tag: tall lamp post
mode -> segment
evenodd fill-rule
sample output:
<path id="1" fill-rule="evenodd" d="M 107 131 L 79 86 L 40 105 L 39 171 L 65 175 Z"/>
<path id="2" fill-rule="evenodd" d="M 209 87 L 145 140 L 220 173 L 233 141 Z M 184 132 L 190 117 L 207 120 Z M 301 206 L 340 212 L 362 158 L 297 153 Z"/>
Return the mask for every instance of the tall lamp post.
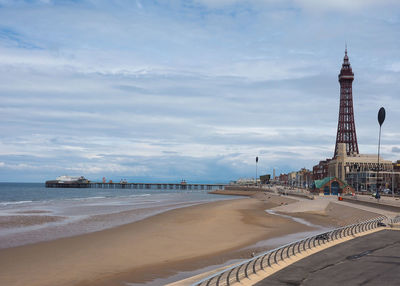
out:
<path id="1" fill-rule="evenodd" d="M 380 187 L 379 182 L 379 173 L 380 167 L 379 163 L 380 157 L 380 148 L 381 132 L 381 128 L 383 123 L 385 119 L 385 110 L 382 106 L 379 110 L 378 115 L 378 122 L 380 126 L 379 132 L 378 151 L 378 160 L 377 179 L 377 189 L 376 193 L 375 198 L 379 200 L 380 199 L 379 188 Z"/>
<path id="2" fill-rule="evenodd" d="M 256 156 L 256 175 L 255 179 L 256 185 L 257 187 L 257 178 L 258 164 L 258 156 Z"/>

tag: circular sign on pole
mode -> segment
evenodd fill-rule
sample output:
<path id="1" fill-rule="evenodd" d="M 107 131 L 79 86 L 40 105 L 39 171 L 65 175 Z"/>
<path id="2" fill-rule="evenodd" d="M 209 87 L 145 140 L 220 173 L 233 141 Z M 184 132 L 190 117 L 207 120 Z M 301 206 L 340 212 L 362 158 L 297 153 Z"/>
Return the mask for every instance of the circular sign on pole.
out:
<path id="1" fill-rule="evenodd" d="M 385 111 L 384 107 L 382 107 L 379 109 L 378 116 L 378 121 L 380 126 L 382 126 L 383 123 L 385 119 Z"/>

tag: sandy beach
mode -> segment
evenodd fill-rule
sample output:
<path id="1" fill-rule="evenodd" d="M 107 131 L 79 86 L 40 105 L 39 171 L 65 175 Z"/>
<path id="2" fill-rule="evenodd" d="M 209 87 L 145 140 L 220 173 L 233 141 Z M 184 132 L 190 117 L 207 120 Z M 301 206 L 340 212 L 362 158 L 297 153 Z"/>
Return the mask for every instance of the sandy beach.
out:
<path id="1" fill-rule="evenodd" d="M 265 210 L 275 208 L 278 213 L 289 213 L 294 217 L 301 217 L 319 225 L 334 226 L 365 218 L 376 216 L 376 214 L 330 203 L 314 209 L 295 199 L 258 192 L 253 198 L 249 198 L 212 202 L 168 211 L 136 222 L 113 228 L 77 236 L 0 250 L 0 285 L 127 285 L 123 283 L 142 283 L 156 278 L 169 276 L 180 271 L 197 269 L 209 265 L 221 263 L 221 259 L 235 258 L 243 248 L 259 241 L 288 234 L 313 230 L 313 226 L 308 226 L 286 217 L 267 213 Z"/>

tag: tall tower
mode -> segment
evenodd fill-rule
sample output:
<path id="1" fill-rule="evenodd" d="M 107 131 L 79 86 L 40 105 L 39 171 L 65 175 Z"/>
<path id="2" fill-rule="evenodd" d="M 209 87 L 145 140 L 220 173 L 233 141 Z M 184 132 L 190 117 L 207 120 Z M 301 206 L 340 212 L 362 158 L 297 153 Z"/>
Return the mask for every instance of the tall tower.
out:
<path id="1" fill-rule="evenodd" d="M 346 46 L 344 59 L 340 73 L 338 76 L 338 78 L 340 85 L 340 104 L 336 143 L 334 155 L 334 159 L 338 153 L 338 143 L 346 143 L 346 151 L 348 155 L 355 153 L 355 154 L 359 154 L 358 146 L 355 127 L 354 118 L 353 106 L 352 89 L 352 83 L 354 79 L 354 74 L 350 65 L 349 59 L 347 55 L 347 48 Z"/>

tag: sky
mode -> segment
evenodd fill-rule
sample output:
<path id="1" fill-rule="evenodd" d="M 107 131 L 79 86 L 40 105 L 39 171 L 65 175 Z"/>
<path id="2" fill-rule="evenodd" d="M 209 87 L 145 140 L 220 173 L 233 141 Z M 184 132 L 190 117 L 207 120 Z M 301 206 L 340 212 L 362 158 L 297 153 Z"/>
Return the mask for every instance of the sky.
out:
<path id="1" fill-rule="evenodd" d="M 256 171 L 255 156 L 259 157 L 258 174 L 291 172 L 305 167 L 310 169 L 320 161 L 333 156 L 339 109 L 339 88 L 338 77 L 347 43 L 348 53 L 355 77 L 353 88 L 355 121 L 360 153 L 376 155 L 379 129 L 376 114 L 382 105 L 386 110 L 386 120 L 382 128 L 381 154 L 386 160 L 400 160 L 400 2 L 393 0 L 253 0 L 189 0 L 185 1 L 71 0 L 14 1 L 0 0 L 0 182 L 42 182 L 63 175 L 82 175 L 92 180 L 111 179 L 115 180 L 126 179 L 133 182 L 177 182 L 184 178 L 189 182 L 227 182 L 243 177 L 254 177 Z"/>

